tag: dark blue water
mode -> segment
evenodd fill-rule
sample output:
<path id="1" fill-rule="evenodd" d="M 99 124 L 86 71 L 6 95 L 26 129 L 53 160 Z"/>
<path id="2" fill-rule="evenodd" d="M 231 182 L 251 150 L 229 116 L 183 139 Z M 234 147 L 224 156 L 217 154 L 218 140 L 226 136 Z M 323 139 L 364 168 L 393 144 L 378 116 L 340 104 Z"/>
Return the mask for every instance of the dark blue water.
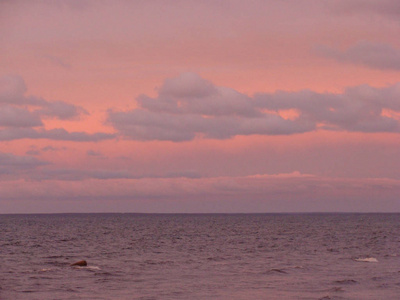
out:
<path id="1" fill-rule="evenodd" d="M 77 214 L 55 214 L 51 215 L 0 215 L 0 299 L 400 299 L 400 214 L 367 214 L 201 215 Z M 71 267 L 70 264 L 83 259 L 87 260 L 88 267 Z"/>

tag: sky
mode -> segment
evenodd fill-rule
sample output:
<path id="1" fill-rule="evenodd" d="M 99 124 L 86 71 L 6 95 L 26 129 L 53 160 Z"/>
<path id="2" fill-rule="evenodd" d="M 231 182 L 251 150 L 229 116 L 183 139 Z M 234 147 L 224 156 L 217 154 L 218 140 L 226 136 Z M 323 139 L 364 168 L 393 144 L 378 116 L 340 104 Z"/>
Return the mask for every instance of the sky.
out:
<path id="1" fill-rule="evenodd" d="M 0 213 L 127 212 L 160 213 L 255 213 L 282 212 L 400 212 L 400 38 L 400 2 L 396 0 L 248 0 L 155 0 L 151 1 L 103 0 L 0 0 Z"/>

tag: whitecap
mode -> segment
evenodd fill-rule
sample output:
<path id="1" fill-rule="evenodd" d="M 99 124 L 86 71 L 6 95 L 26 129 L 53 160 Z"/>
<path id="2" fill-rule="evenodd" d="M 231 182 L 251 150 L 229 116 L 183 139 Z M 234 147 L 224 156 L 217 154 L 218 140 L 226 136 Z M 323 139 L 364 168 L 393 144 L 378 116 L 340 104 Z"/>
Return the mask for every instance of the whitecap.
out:
<path id="1" fill-rule="evenodd" d="M 40 272 L 45 272 L 53 270 L 54 269 L 48 268 L 43 268 L 45 269 L 41 269 Z"/>
<path id="2" fill-rule="evenodd" d="M 88 266 L 85 268 L 89 269 L 94 270 L 101 270 L 100 267 L 94 266 Z"/>
<path id="3" fill-rule="evenodd" d="M 367 257 L 369 258 L 359 258 L 355 259 L 355 261 L 360 262 L 378 262 L 378 260 L 377 259 L 372 257 Z"/>

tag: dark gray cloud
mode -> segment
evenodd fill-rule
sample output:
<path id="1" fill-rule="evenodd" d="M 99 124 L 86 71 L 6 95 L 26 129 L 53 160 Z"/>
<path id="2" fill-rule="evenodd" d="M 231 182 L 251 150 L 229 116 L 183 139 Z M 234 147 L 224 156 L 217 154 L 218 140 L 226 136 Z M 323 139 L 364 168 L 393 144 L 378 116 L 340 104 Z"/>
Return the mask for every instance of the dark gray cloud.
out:
<path id="1" fill-rule="evenodd" d="M 400 50 L 390 45 L 381 43 L 375 43 L 366 41 L 362 41 L 344 51 L 341 51 L 324 46 L 320 46 L 316 48 L 317 53 L 324 56 L 341 62 L 365 65 L 371 68 L 386 70 L 400 70 Z"/>
<path id="2" fill-rule="evenodd" d="M 159 93 L 158 97 L 153 98 L 142 95 L 138 100 L 139 108 L 127 111 L 109 111 L 108 120 L 121 134 L 130 139 L 139 140 L 165 140 L 177 142 L 191 140 L 198 136 L 207 138 L 222 139 L 230 138 L 237 135 L 286 135 L 307 132 L 320 129 L 368 132 L 400 132 L 399 119 L 384 114 L 384 110 L 400 111 L 400 84 L 395 85 L 384 88 L 374 88 L 367 85 L 347 89 L 343 94 L 318 93 L 307 90 L 296 92 L 287 92 L 279 91 L 271 94 L 261 93 L 251 97 L 228 88 L 216 87 L 209 82 L 194 74 L 184 74 L 177 78 L 166 80 Z M 284 111 L 292 111 L 292 117 L 285 117 Z M 189 87 L 193 85 L 193 92 Z"/>

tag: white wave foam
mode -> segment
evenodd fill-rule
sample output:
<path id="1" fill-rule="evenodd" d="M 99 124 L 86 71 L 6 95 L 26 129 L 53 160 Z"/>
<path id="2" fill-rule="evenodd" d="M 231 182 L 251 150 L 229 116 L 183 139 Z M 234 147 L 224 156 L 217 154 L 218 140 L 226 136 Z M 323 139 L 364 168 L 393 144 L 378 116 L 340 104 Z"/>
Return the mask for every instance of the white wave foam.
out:
<path id="1" fill-rule="evenodd" d="M 101 270 L 101 268 L 96 266 L 73 266 L 73 268 L 78 269 L 82 269 L 97 270 Z"/>
<path id="2" fill-rule="evenodd" d="M 41 269 L 40 272 L 45 272 L 53 270 L 54 269 L 48 268 L 43 268 L 45 269 Z"/>
<path id="3" fill-rule="evenodd" d="M 355 261 L 362 262 L 378 262 L 378 260 L 377 259 L 372 257 L 367 257 L 369 258 L 359 258 L 355 259 Z"/>

